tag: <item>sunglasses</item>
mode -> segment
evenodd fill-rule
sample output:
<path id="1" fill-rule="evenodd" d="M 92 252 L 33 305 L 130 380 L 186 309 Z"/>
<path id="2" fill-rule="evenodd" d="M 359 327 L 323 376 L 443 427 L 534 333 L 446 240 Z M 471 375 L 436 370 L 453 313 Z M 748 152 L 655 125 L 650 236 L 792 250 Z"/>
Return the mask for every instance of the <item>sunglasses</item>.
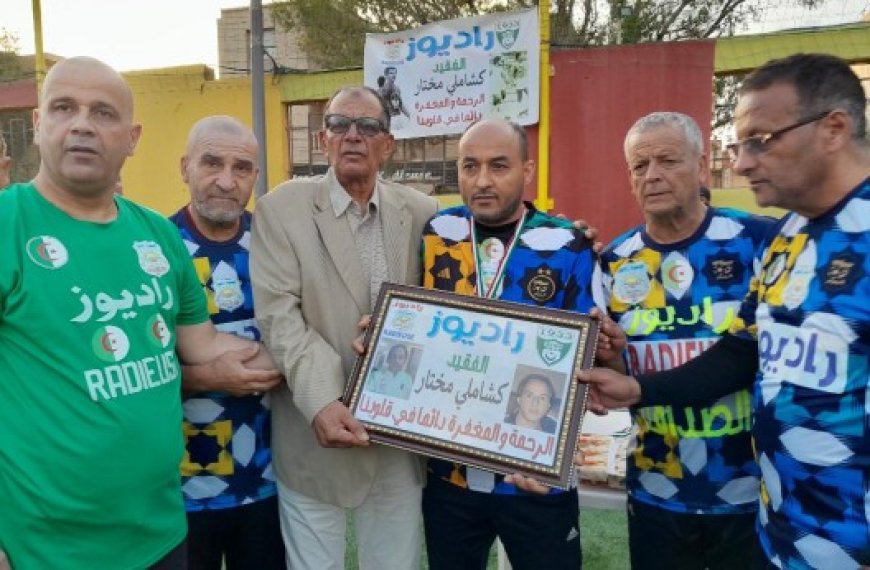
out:
<path id="1" fill-rule="evenodd" d="M 325 118 L 325 127 L 331 134 L 343 134 L 347 133 L 352 125 L 356 125 L 357 132 L 365 136 L 370 137 L 376 136 L 380 133 L 389 133 L 388 128 L 378 119 L 367 117 L 352 118 L 339 114 L 328 114 Z"/>
<path id="2" fill-rule="evenodd" d="M 739 153 L 742 150 L 751 156 L 755 156 L 768 151 L 773 142 L 777 140 L 785 134 L 793 130 L 803 126 L 820 120 L 828 116 L 832 111 L 828 110 L 800 120 L 792 124 L 772 132 L 764 134 L 759 134 L 748 137 L 727 146 L 727 149 L 732 160 L 736 161 Z"/>

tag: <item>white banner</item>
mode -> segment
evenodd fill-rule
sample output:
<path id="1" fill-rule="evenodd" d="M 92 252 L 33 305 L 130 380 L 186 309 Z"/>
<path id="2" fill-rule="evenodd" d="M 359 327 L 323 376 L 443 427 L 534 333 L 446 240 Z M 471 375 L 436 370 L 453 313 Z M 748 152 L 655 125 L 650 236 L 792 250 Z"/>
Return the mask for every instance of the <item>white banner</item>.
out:
<path id="1" fill-rule="evenodd" d="M 379 91 L 384 96 L 391 114 L 392 132 L 396 138 L 406 138 L 458 134 L 475 121 L 487 116 L 500 116 L 526 126 L 537 123 L 539 110 L 539 28 L 537 9 L 473 17 L 440 22 L 397 33 L 366 35 L 363 82 Z"/>

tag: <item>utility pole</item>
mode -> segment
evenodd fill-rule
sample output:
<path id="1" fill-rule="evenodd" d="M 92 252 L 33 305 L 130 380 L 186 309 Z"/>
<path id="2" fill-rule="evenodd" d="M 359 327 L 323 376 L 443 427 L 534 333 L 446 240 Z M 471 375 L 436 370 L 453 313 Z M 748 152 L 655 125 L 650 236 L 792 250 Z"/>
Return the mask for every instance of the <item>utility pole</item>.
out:
<path id="1" fill-rule="evenodd" d="M 251 69 L 250 78 L 252 90 L 253 131 L 258 142 L 258 159 L 259 175 L 254 191 L 256 199 L 266 194 L 268 187 L 267 157 L 265 119 L 264 71 L 263 62 L 264 53 L 263 40 L 263 16 L 261 0 L 251 0 L 250 5 L 251 40 L 250 51 Z"/>
<path id="2" fill-rule="evenodd" d="M 41 13 L 41 0 L 32 0 L 32 14 L 34 30 L 35 61 L 34 62 L 35 66 L 37 97 L 37 102 L 41 96 L 41 91 L 43 82 L 46 72 L 46 66 L 43 47 L 42 22 Z"/>

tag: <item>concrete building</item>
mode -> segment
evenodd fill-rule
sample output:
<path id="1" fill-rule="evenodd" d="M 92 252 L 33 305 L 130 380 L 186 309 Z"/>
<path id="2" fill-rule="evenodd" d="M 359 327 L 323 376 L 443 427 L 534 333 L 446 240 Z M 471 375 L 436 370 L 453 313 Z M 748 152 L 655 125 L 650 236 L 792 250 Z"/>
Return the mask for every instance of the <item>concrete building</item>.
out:
<path id="1" fill-rule="evenodd" d="M 235 8 L 223 9 L 217 23 L 218 36 L 219 64 L 218 76 L 222 78 L 234 76 L 246 76 L 250 74 L 251 63 L 250 56 L 251 31 L 249 6 Z M 267 54 L 264 58 L 264 70 L 267 74 L 276 71 L 276 66 L 285 70 L 306 70 L 315 69 L 314 64 L 300 46 L 298 34 L 291 31 L 277 30 L 272 17 L 272 5 L 263 5 L 264 48 Z"/>
<path id="2" fill-rule="evenodd" d="M 455 192 L 457 188 L 455 159 L 458 136 L 403 140 L 397 141 L 397 149 L 389 164 L 385 166 L 385 177 L 416 187 L 425 192 L 442 191 Z M 291 176 L 308 176 L 325 172 L 328 167 L 325 156 L 319 146 L 317 132 L 322 128 L 325 103 L 321 96 L 316 100 L 290 101 L 286 109 L 287 144 L 290 150 Z M 222 10 L 218 21 L 219 73 L 221 78 L 248 75 L 250 68 L 250 12 L 248 6 Z M 298 33 L 279 29 L 273 20 L 271 5 L 263 5 L 264 47 L 268 55 L 264 60 L 265 74 L 275 73 L 280 76 L 287 76 L 299 71 L 315 72 L 319 70 L 316 64 L 300 47 Z"/>

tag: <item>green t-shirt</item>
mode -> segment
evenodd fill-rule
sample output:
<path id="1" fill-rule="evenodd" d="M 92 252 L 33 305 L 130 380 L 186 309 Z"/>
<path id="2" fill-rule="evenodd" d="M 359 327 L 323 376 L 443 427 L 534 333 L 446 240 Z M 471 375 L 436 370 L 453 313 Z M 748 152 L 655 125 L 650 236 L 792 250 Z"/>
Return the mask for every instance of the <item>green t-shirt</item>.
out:
<path id="1" fill-rule="evenodd" d="M 185 538 L 186 526 L 178 469 L 182 454 L 180 368 L 175 352 L 175 326 L 203 323 L 208 317 L 201 286 L 176 228 L 160 215 L 117 196 L 118 218 L 108 224 L 75 220 L 44 199 L 31 184 L 17 184 L 0 194 L 0 549 L 5 550 L 15 570 L 112 569 L 144 568 L 154 563 Z"/>

